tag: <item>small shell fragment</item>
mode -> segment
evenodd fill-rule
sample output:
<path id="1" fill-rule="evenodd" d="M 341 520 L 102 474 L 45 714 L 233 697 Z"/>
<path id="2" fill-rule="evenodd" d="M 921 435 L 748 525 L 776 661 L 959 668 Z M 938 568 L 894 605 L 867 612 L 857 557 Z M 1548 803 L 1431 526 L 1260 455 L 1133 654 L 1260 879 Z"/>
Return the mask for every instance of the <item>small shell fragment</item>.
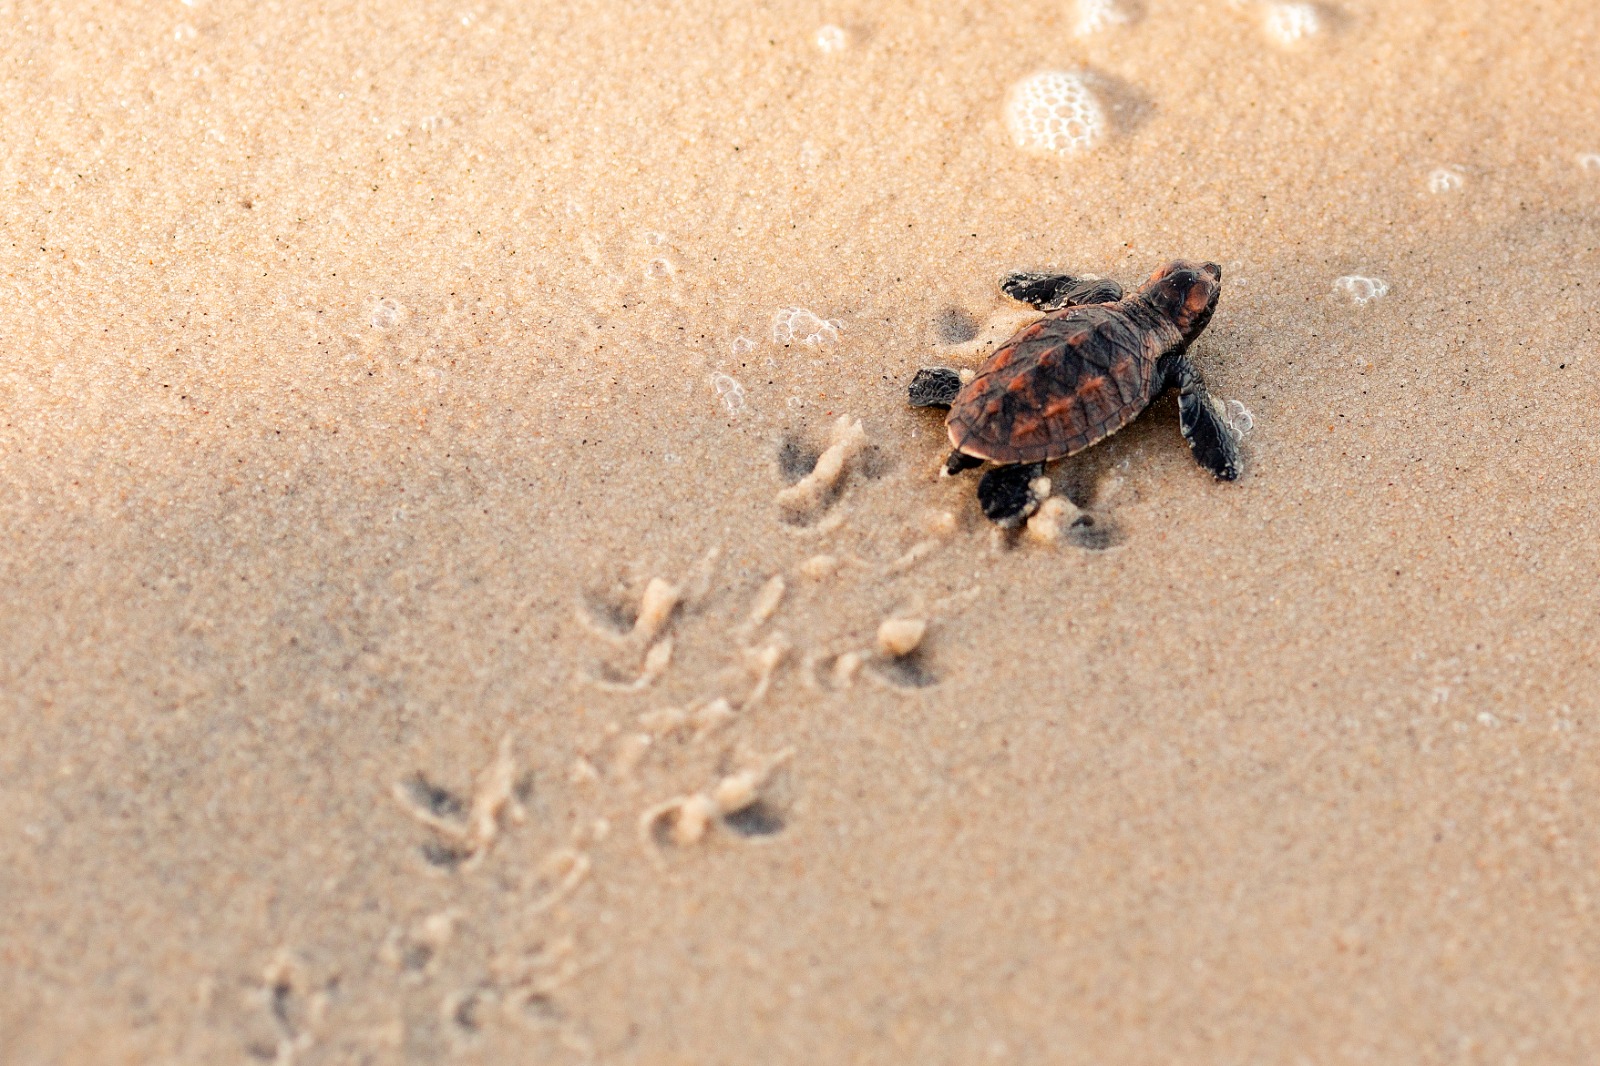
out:
<path id="1" fill-rule="evenodd" d="M 883 653 L 896 657 L 907 655 L 916 649 L 923 640 L 927 627 L 927 620 L 906 618 L 891 618 L 884 621 L 879 627 L 877 633 L 877 643 Z"/>

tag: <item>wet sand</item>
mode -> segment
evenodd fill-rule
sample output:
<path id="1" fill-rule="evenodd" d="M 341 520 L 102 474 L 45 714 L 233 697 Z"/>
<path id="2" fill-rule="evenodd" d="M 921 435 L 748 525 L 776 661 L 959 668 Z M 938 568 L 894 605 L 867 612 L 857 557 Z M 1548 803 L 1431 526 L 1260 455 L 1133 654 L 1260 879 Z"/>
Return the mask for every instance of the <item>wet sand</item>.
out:
<path id="1" fill-rule="evenodd" d="M 1347 0 L 1312 11 L 1147 0 L 1089 33 L 1078 6 L 332 4 L 314 8 L 196 3 L 20 5 L 0 50 L 6 137 L 0 276 L 0 1062 L 1592 1063 L 1600 1053 L 1600 805 L 1596 799 L 1596 310 L 1600 255 L 1599 13 L 1589 4 Z M 1222 304 L 1193 355 L 1216 393 L 1250 413 L 1242 479 L 1215 484 L 1184 449 L 1172 395 L 1104 444 L 1050 469 L 1053 487 L 1093 519 L 1053 543 L 996 534 L 976 510 L 973 476 L 938 480 L 944 429 L 903 394 L 917 367 L 973 364 L 1019 310 L 995 289 L 1004 271 L 1057 267 L 1136 281 L 1176 255 L 1224 265 Z M 1018 146 L 1012 88 L 1042 70 L 1074 73 L 1097 107 L 1086 147 L 1062 155 Z M 926 621 L 920 647 L 899 659 L 878 647 L 885 618 Z M 792 491 L 833 440 L 839 481 Z"/>

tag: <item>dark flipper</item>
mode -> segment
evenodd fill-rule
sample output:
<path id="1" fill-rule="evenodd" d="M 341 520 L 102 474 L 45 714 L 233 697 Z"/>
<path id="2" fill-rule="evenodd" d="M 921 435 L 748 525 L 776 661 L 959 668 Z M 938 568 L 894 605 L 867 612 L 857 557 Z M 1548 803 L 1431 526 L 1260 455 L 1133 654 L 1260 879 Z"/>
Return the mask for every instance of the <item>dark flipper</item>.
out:
<path id="1" fill-rule="evenodd" d="M 1236 436 L 1224 418 L 1221 406 L 1208 392 L 1198 371 L 1186 356 L 1179 356 L 1173 365 L 1171 382 L 1179 387 L 1180 426 L 1197 462 L 1212 473 L 1218 480 L 1233 481 L 1240 475 L 1240 462 Z"/>
<path id="2" fill-rule="evenodd" d="M 1117 282 L 1106 279 L 1090 279 L 1072 275 L 1018 272 L 1007 275 L 1001 282 L 1001 289 L 1006 295 L 1044 311 L 1053 311 L 1073 306 L 1117 301 L 1123 298 L 1124 290 Z"/>
<path id="3" fill-rule="evenodd" d="M 950 407 L 962 384 L 959 374 L 953 370 L 945 368 L 925 368 L 918 371 L 908 388 L 909 403 L 914 407 Z"/>
<path id="4" fill-rule="evenodd" d="M 1042 500 L 1034 491 L 1031 482 L 1042 475 L 1044 463 L 1030 463 L 997 467 L 989 471 L 980 481 L 978 488 L 978 499 L 985 516 L 1004 528 L 1010 528 L 1020 524 L 1038 508 Z"/>
<path id="5" fill-rule="evenodd" d="M 981 465 L 984 460 L 973 457 L 959 451 L 952 451 L 945 461 L 942 472 L 942 476 L 952 476 Z"/>

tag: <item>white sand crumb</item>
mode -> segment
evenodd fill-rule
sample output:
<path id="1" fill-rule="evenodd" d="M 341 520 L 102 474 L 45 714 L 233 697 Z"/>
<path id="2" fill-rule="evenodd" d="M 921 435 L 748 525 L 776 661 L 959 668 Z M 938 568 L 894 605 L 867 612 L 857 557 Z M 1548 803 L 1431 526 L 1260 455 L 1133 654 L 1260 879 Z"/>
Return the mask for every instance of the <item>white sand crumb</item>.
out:
<path id="1" fill-rule="evenodd" d="M 723 778 L 709 791 L 674 797 L 651 806 L 640 815 L 639 824 L 642 841 L 655 853 L 657 841 L 685 846 L 700 842 L 717 818 L 747 808 L 760 798 L 760 790 L 774 771 L 792 756 L 793 748 L 786 748 L 774 754 L 758 760 L 751 766 Z"/>
<path id="2" fill-rule="evenodd" d="M 585 880 L 592 870 L 592 861 L 586 854 L 572 847 L 561 847 L 550 853 L 538 866 L 524 888 L 525 894 L 533 897 L 526 913 L 533 916 L 545 912 L 569 897 Z"/>
<path id="3" fill-rule="evenodd" d="M 589 759 L 581 756 L 575 759 L 568 775 L 569 782 L 575 785 L 585 785 L 599 781 L 600 775 L 597 769 Z"/>
<path id="4" fill-rule="evenodd" d="M 843 511 L 835 510 L 834 512 L 808 526 L 786 523 L 781 527 L 792 536 L 808 539 L 819 539 L 834 533 L 844 525 L 847 517 Z M 792 513 L 804 516 L 805 511 L 800 510 Z"/>
<path id="5" fill-rule="evenodd" d="M 865 658 L 860 652 L 844 652 L 835 658 L 831 674 L 831 680 L 834 687 L 838 689 L 844 689 L 850 687 L 859 674 L 864 662 Z"/>
<path id="6" fill-rule="evenodd" d="M 650 647 L 646 654 L 641 674 L 632 681 L 622 682 L 600 678 L 592 679 L 595 685 L 605 691 L 620 693 L 629 693 L 642 691 L 654 683 L 665 671 L 670 663 L 673 650 L 673 642 L 670 638 L 659 641 Z"/>
<path id="7" fill-rule="evenodd" d="M 639 714 L 637 722 L 655 737 L 664 737 L 674 735 L 687 729 L 689 724 L 689 716 L 683 709 L 675 707 L 665 707 Z"/>
<path id="8" fill-rule="evenodd" d="M 744 649 L 744 657 L 747 668 L 753 673 L 755 680 L 751 691 L 744 701 L 744 707 L 752 706 L 760 702 L 768 691 L 775 672 L 788 650 L 788 644 L 784 637 L 778 634 L 761 647 Z"/>
<path id="9" fill-rule="evenodd" d="M 1102 137 L 1105 126 L 1104 113 L 1082 74 L 1068 71 L 1040 71 L 1013 85 L 1005 110 L 1006 123 L 1017 146 L 1027 151 L 1067 156 L 1090 147 Z"/>
<path id="10" fill-rule="evenodd" d="M 901 657 L 911 653 L 921 644 L 927 629 L 926 619 L 914 618 L 890 618 L 883 621 L 878 628 L 876 638 L 879 649 L 885 654 L 895 657 Z"/>
<path id="11" fill-rule="evenodd" d="M 911 569 L 921 561 L 938 550 L 942 546 L 939 540 L 927 539 L 916 543 L 899 557 L 887 566 L 886 572 L 892 575 L 903 573 Z"/>
<path id="12" fill-rule="evenodd" d="M 516 770 L 509 737 L 504 737 L 500 743 L 495 760 L 478 775 L 463 843 L 471 853 L 465 865 L 470 866 L 478 863 L 491 847 L 499 833 L 502 815 L 515 823 L 524 822 L 527 813 L 514 794 Z"/>
<path id="13" fill-rule="evenodd" d="M 645 733 L 630 733 L 622 737 L 617 741 L 613 751 L 610 769 L 614 778 L 623 781 L 629 781 L 653 743 L 652 735 Z"/>
<path id="14" fill-rule="evenodd" d="M 763 586 L 757 596 L 745 624 L 748 629 L 754 629 L 768 621 L 776 611 L 781 602 L 787 587 L 785 580 L 781 575 L 773 575 Z"/>
<path id="15" fill-rule="evenodd" d="M 480 862 L 498 836 L 502 817 L 516 823 L 524 821 L 527 813 L 515 796 L 516 764 L 511 754 L 510 737 L 501 740 L 496 759 L 477 775 L 471 805 L 464 818 L 456 819 L 440 815 L 419 802 L 405 783 L 397 783 L 393 789 L 394 796 L 413 818 L 443 836 L 457 843 L 467 855 L 463 868 L 471 868 Z"/>
<path id="16" fill-rule="evenodd" d="M 682 604 L 686 609 L 694 607 L 704 602 L 710 592 L 712 579 L 721 556 L 721 547 L 712 547 L 706 551 L 690 570 L 682 584 Z"/>
<path id="17" fill-rule="evenodd" d="M 660 836 L 673 843 L 681 846 L 698 842 L 704 835 L 716 813 L 716 806 L 711 797 L 700 792 L 687 796 L 675 797 L 647 808 L 641 815 L 639 820 L 641 839 L 654 850 L 655 840 Z"/>
<path id="18" fill-rule="evenodd" d="M 835 487 L 845 472 L 848 462 L 866 446 L 867 436 L 859 419 L 853 420 L 848 416 L 841 416 L 833 426 L 830 445 L 818 459 L 812 471 L 795 484 L 779 492 L 776 499 L 781 506 L 792 509 L 811 509 L 816 507 Z"/>
<path id="19" fill-rule="evenodd" d="M 682 594 L 678 587 L 660 577 L 650 579 L 643 595 L 640 610 L 633 631 L 634 639 L 643 645 L 653 641 L 668 621 L 681 600 Z"/>
<path id="20" fill-rule="evenodd" d="M 1464 186 L 1464 177 L 1459 168 L 1451 167 L 1443 167 L 1432 170 L 1428 176 L 1428 188 L 1431 193 L 1441 194 L 1459 190 Z"/>
<path id="21" fill-rule="evenodd" d="M 1053 495 L 1044 501 L 1037 512 L 1027 520 L 1026 533 L 1032 539 L 1043 544 L 1053 544 L 1059 541 L 1062 532 L 1072 524 L 1082 512 L 1069 499 Z"/>
<path id="22" fill-rule="evenodd" d="M 836 556 L 825 554 L 819 554 L 804 561 L 799 568 L 801 575 L 809 580 L 816 581 L 824 580 L 832 576 L 838 571 L 840 563 Z"/>
<path id="23" fill-rule="evenodd" d="M 728 699 L 720 697 L 696 709 L 689 715 L 689 722 L 694 730 L 694 739 L 698 741 L 716 732 L 734 720 L 737 715 Z"/>
<path id="24" fill-rule="evenodd" d="M 461 908 L 453 907 L 424 917 L 413 924 L 409 931 L 403 932 L 398 928 L 391 929 L 378 953 L 379 959 L 404 972 L 410 981 L 423 981 L 436 972 L 440 955 L 454 938 L 456 928 L 467 915 Z"/>
<path id="25" fill-rule="evenodd" d="M 722 779 L 713 789 L 712 798 L 719 813 L 723 815 L 731 814 L 747 808 L 760 798 L 760 791 L 776 769 L 788 761 L 793 756 L 794 748 L 785 748 L 769 756 L 759 759 L 754 765 Z"/>

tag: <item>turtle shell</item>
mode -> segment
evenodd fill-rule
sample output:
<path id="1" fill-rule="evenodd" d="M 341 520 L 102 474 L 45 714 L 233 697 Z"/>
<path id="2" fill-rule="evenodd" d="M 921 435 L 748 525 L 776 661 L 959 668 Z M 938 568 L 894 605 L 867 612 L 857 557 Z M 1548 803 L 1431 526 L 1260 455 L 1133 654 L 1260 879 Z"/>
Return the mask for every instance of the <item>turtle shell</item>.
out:
<path id="1" fill-rule="evenodd" d="M 1003 464 L 1042 462 L 1073 455 L 1110 435 L 1136 417 L 1158 392 L 1157 365 L 1160 358 L 1182 342 L 1177 329 L 1163 320 L 1142 324 L 1116 303 L 1073 307 L 1051 314 L 1019 331 L 990 357 L 953 400 L 946 422 L 951 444 L 963 454 Z"/>

